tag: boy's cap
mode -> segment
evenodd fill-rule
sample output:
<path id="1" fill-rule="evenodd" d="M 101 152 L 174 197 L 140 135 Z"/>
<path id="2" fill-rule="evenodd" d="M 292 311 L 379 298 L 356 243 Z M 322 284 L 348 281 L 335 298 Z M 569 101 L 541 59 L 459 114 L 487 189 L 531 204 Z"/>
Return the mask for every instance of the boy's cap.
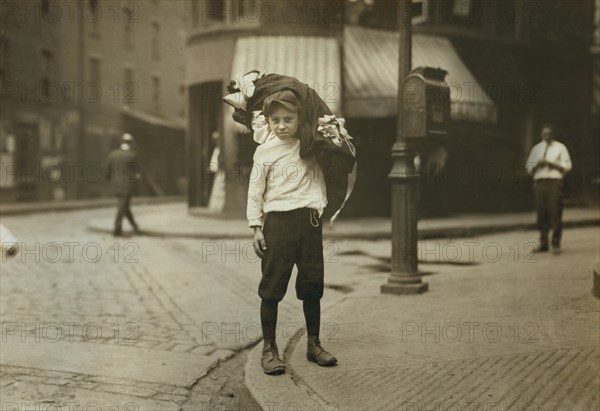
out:
<path id="1" fill-rule="evenodd" d="M 272 94 L 265 98 L 263 102 L 263 106 L 262 110 L 264 115 L 268 115 L 272 108 L 278 104 L 293 112 L 299 112 L 299 104 L 298 100 L 296 96 L 292 91 L 288 90 L 283 90 Z"/>

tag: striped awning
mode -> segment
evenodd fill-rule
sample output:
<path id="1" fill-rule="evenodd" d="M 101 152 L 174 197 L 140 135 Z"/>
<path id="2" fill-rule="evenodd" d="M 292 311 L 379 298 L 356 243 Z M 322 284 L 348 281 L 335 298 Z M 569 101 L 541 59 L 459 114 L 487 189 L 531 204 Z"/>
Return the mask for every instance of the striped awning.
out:
<path id="1" fill-rule="evenodd" d="M 234 57 L 232 68 L 232 78 L 254 69 L 267 73 L 275 73 L 294 77 L 312 87 L 327 104 L 335 114 L 340 115 L 341 83 L 340 52 L 338 42 L 335 38 L 316 36 L 252 36 L 238 39 L 235 46 Z"/>
<path id="2" fill-rule="evenodd" d="M 349 117 L 362 117 L 371 118 L 395 116 L 397 112 L 398 70 L 398 33 L 386 31 L 349 26 L 344 29 L 344 101 L 345 115 Z M 425 67 L 442 68 L 448 72 L 446 80 L 450 87 L 451 109 L 451 119 L 480 122 L 495 123 L 497 118 L 497 110 L 495 105 L 471 73 L 458 54 L 450 41 L 446 38 L 438 36 L 413 34 L 412 67 Z"/>

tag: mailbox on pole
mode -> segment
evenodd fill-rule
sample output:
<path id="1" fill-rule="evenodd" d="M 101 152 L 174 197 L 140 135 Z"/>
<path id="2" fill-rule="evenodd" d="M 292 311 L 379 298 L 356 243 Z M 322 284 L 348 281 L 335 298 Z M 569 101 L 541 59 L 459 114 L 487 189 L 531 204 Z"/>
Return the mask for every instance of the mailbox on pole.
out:
<path id="1" fill-rule="evenodd" d="M 426 67 L 418 67 L 410 72 L 403 84 L 402 126 L 404 137 L 418 139 L 438 136 L 441 137 L 446 136 L 450 119 L 450 95 L 449 86 L 445 81 L 446 71 L 441 69 Z"/>
<path id="2" fill-rule="evenodd" d="M 417 203 L 419 174 L 414 165 L 415 149 L 427 146 L 439 137 L 446 137 L 450 118 L 450 94 L 448 85 L 445 81 L 446 70 L 427 67 L 419 67 L 411 71 L 403 81 L 399 96 L 399 141 L 392 147 L 393 166 L 389 176 L 392 183 L 392 248 L 391 273 L 387 283 L 381 286 L 381 293 L 400 294 L 422 293 L 428 290 L 428 284 L 422 281 L 418 268 L 417 247 Z"/>

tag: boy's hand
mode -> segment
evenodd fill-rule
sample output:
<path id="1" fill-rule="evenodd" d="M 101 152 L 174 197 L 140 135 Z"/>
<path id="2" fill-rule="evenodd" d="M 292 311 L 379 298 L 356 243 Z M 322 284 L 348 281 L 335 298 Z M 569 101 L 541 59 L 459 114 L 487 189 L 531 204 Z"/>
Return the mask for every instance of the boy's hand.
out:
<path id="1" fill-rule="evenodd" d="M 254 250 L 257 256 L 262 259 L 266 250 L 266 244 L 263 232 L 262 233 L 262 228 L 258 226 L 254 226 L 254 233 L 253 242 Z"/>

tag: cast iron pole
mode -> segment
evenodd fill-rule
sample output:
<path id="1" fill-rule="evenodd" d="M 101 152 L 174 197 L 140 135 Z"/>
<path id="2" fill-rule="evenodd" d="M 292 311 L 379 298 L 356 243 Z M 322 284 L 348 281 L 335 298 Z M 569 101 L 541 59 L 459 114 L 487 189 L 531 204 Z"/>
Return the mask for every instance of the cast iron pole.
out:
<path id="1" fill-rule="evenodd" d="M 417 249 L 417 203 L 419 175 L 414 165 L 414 159 L 416 155 L 416 149 L 403 132 L 403 120 L 402 116 L 403 98 L 403 84 L 411 69 L 412 30 L 410 10 L 411 0 L 398 0 L 399 62 L 398 85 L 398 96 L 396 142 L 392 148 L 393 167 L 390 173 L 392 204 L 391 203 L 392 239 L 391 274 L 387 283 L 381 286 L 381 293 L 398 294 L 408 294 L 421 293 L 427 290 L 428 284 L 423 282 L 418 272 Z"/>

